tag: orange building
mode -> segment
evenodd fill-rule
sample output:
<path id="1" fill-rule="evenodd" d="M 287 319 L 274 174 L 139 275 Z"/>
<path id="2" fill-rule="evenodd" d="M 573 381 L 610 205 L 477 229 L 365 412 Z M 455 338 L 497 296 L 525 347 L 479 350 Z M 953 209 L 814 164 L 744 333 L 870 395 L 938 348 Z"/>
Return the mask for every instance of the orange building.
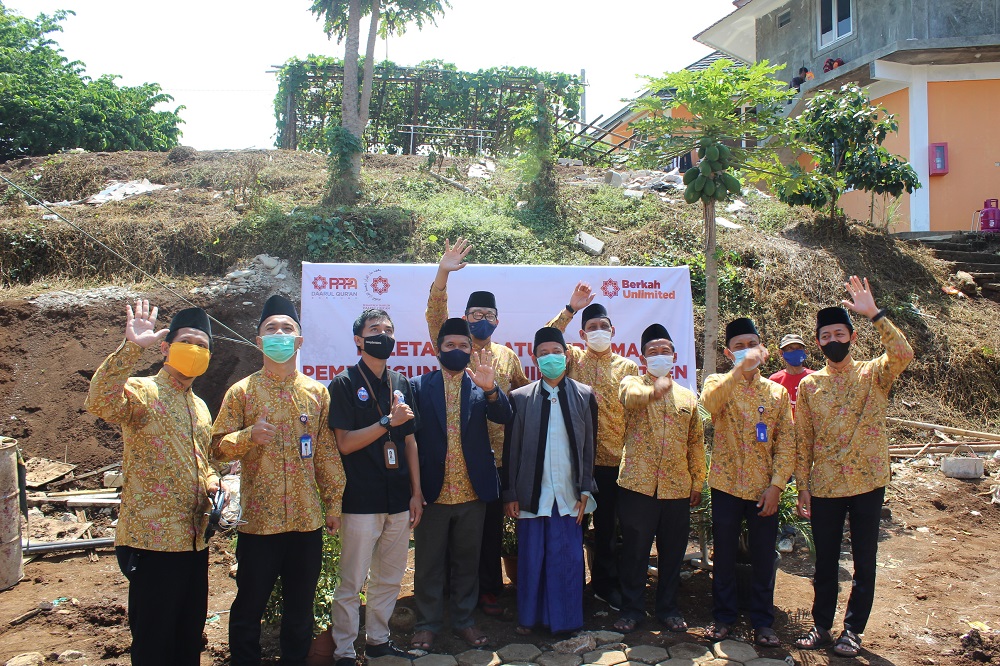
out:
<path id="1" fill-rule="evenodd" d="M 812 92 L 854 82 L 866 87 L 872 100 L 896 116 L 900 129 L 882 145 L 909 160 L 923 186 L 911 195 L 903 195 L 894 216 L 892 231 L 945 231 L 970 229 L 974 214 L 987 198 L 1000 198 L 1000 134 L 991 123 L 1000 110 L 1000 0 L 934 0 L 736 0 L 736 10 L 697 35 L 695 39 L 735 59 L 750 62 L 762 60 L 789 65 L 782 73 L 790 79 L 804 66 L 813 72 L 816 78 L 805 82 L 789 112 L 798 113 Z M 885 217 L 886 207 L 879 196 L 872 216 L 870 194 L 849 191 L 841 201 L 848 214 L 856 218 Z M 839 67 L 823 72 L 828 61 L 843 61 Z"/>

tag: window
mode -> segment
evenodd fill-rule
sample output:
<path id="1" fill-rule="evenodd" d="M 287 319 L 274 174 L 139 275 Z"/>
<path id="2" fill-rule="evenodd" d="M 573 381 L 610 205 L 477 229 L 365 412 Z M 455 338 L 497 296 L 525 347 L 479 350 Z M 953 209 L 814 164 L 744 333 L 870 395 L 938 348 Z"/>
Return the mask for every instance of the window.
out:
<path id="1" fill-rule="evenodd" d="M 852 23 L 851 0 L 819 0 L 819 43 L 820 49 L 852 33 Z"/>
<path id="2" fill-rule="evenodd" d="M 777 27 L 779 28 L 783 27 L 791 22 L 791 10 L 785 10 L 778 14 L 776 19 Z"/>

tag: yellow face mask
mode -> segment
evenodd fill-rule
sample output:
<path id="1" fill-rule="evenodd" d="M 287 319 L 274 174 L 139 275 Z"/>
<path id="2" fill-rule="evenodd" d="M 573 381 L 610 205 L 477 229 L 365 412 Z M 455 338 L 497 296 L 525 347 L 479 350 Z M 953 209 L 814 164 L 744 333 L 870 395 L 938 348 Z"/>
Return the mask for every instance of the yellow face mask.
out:
<path id="1" fill-rule="evenodd" d="M 208 367 L 211 355 L 209 350 L 201 346 L 179 342 L 170 344 L 167 361 L 164 363 L 186 377 L 193 378 L 204 374 Z"/>

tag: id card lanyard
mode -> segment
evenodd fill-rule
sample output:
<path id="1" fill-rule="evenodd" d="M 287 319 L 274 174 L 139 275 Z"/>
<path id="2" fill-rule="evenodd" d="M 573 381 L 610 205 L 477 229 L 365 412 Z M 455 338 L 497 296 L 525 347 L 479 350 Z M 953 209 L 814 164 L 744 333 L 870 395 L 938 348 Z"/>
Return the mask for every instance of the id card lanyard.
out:
<path id="1" fill-rule="evenodd" d="M 398 450 L 391 438 L 391 434 L 387 432 L 389 437 L 383 448 L 384 462 L 387 469 L 398 469 L 399 465 L 398 454 Z M 364 372 L 364 370 L 359 362 L 357 368 L 373 400 L 380 417 L 381 418 L 385 416 L 379 403 L 378 395 L 373 389 Z M 401 396 L 399 401 L 403 402 Z"/>
<path id="2" fill-rule="evenodd" d="M 757 442 L 764 443 L 768 442 L 768 436 L 767 427 L 763 420 L 763 415 L 765 410 L 765 406 L 760 406 L 757 410 L 759 414 L 759 420 L 756 426 L 756 436 Z"/>

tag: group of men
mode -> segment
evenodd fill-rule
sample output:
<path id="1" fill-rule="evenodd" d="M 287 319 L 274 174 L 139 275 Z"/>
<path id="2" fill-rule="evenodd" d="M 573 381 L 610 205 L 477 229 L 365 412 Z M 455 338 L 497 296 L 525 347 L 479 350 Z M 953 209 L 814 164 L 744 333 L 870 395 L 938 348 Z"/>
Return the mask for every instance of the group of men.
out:
<path id="1" fill-rule="evenodd" d="M 577 284 L 564 308 L 534 335 L 533 358 L 542 379 L 529 383 L 514 351 L 491 340 L 500 320 L 495 296 L 486 290 L 471 293 L 462 317 L 448 317 L 447 277 L 464 266 L 472 245 L 460 238 L 453 247 L 448 241 L 428 297 L 426 318 L 441 369 L 410 380 L 386 366 L 396 342 L 393 321 L 384 310 L 364 310 L 352 326 L 360 360 L 325 386 L 295 371 L 302 330 L 294 303 L 273 295 L 260 313 L 256 342 L 263 354 L 263 368 L 229 388 L 215 422 L 190 386 L 208 367 L 212 349 L 211 322 L 198 307 L 180 311 L 165 330 L 156 331 L 157 310 L 143 300 L 128 308 L 125 341 L 95 372 L 86 408 L 123 429 L 125 482 L 116 539 L 118 561 L 128 580 L 133 664 L 197 664 L 207 603 L 207 515 L 220 482 L 212 464 L 240 460 L 242 467 L 237 590 L 230 617 L 230 647 L 233 665 L 260 664 L 260 621 L 277 578 L 282 582 L 281 662 L 303 665 L 312 635 L 314 590 L 320 573 L 323 529 L 341 532 L 342 547 L 331 621 L 337 666 L 355 664 L 361 590 L 366 587 L 365 655 L 410 657 L 390 640 L 389 624 L 405 570 L 411 529 L 414 541 L 414 594 L 418 618 L 409 648 L 432 650 L 448 611 L 451 630 L 474 648 L 489 642 L 473 617 L 477 605 L 488 615 L 502 615 L 500 557 L 504 515 L 515 519 L 518 542 L 517 634 L 571 632 L 583 627 L 583 527 L 589 513 L 593 524 L 592 594 L 620 613 L 614 629 L 631 633 L 647 616 L 644 599 L 650 551 L 655 540 L 659 560 L 654 615 L 669 631 L 688 631 L 676 597 L 693 508 L 701 504 L 706 477 L 711 494 L 714 553 L 712 625 L 705 631 L 709 640 L 725 640 L 738 616 L 735 570 L 742 523 L 746 520 L 753 575 L 750 618 L 758 645 L 779 645 L 772 625 L 778 500 L 794 473 L 801 515 L 812 518 L 816 552 L 814 628 L 795 645 L 806 650 L 832 645 L 840 656 L 856 656 L 873 601 L 879 515 L 889 470 L 885 422 L 886 394 L 913 355 L 904 337 L 875 305 L 867 282 L 851 277 L 845 307 L 873 321 L 887 352 L 873 361 L 854 361 L 849 350 L 856 337 L 849 312 L 840 306 L 819 311 L 815 334 L 828 364 L 816 373 L 804 369 L 805 342 L 789 335 L 779 343 L 787 369 L 765 380 L 759 373 L 769 354 L 753 321 L 743 317 L 727 324 L 725 354 L 733 368 L 706 378 L 701 398 L 672 380 L 676 354 L 669 330 L 653 322 L 641 334 L 641 367 L 610 350 L 615 331 L 610 315 L 585 283 Z M 848 515 L 856 574 L 841 635 L 833 641 L 840 545 Z M 157 344 L 166 360 L 155 377 L 130 377 L 144 349 Z M 700 406 L 712 415 L 716 437 L 708 465 Z M 579 311 L 582 347 L 567 343 L 566 331 Z"/>

